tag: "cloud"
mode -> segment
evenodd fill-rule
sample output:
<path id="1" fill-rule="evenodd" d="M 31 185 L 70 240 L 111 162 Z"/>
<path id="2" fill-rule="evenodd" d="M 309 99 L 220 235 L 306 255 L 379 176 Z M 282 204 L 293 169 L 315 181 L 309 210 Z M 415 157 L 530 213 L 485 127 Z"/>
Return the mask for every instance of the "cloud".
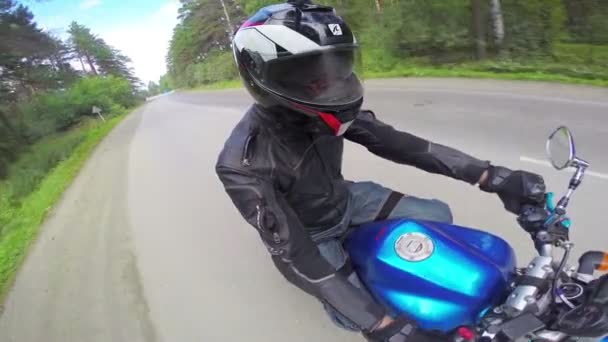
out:
<path id="1" fill-rule="evenodd" d="M 86 9 L 90 9 L 94 7 L 96 7 L 102 4 L 102 1 L 100 0 L 84 0 L 79 4 L 80 8 L 86 10 Z"/>
<path id="2" fill-rule="evenodd" d="M 118 49 L 124 54 L 128 56 L 132 59 L 134 68 L 136 75 L 146 84 L 150 81 L 158 82 L 160 76 L 166 72 L 166 65 L 165 58 L 174 27 L 177 25 L 177 18 L 179 6 L 179 0 L 171 0 L 166 2 L 158 9 L 150 15 L 141 17 L 130 23 L 120 26 L 114 27 L 110 30 L 105 32 L 100 32 L 100 36 L 109 44 Z"/>

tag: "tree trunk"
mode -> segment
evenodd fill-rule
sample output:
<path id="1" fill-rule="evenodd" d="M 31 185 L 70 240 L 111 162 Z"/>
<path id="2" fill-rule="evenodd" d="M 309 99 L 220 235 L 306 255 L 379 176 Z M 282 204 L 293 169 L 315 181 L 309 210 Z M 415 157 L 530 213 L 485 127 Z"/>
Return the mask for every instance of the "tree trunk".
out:
<path id="1" fill-rule="evenodd" d="M 491 0 L 491 13 L 494 31 L 495 44 L 500 48 L 504 40 L 505 33 L 504 22 L 501 6 L 500 0 Z"/>
<path id="2" fill-rule="evenodd" d="M 86 73 L 87 71 L 81 55 L 79 53 L 78 58 L 81 64 L 82 70 L 82 71 Z"/>
<path id="3" fill-rule="evenodd" d="M 95 67 L 91 58 L 88 54 L 85 54 L 85 57 L 94 75 L 98 75 L 98 73 Z"/>
<path id="4" fill-rule="evenodd" d="M 381 3 L 380 0 L 375 0 L 375 2 L 377 13 L 381 13 L 382 9 Z"/>
<path id="5" fill-rule="evenodd" d="M 472 13 L 473 21 L 473 26 L 474 36 L 476 44 L 476 55 L 477 59 L 481 60 L 486 58 L 486 46 L 484 24 L 481 0 L 471 0 Z"/>
<path id="6" fill-rule="evenodd" d="M 227 32 L 229 40 L 230 41 L 232 41 L 232 32 L 234 29 L 231 22 L 231 18 L 230 17 L 226 6 L 224 0 L 220 0 L 224 13 L 225 18 L 228 29 Z"/>

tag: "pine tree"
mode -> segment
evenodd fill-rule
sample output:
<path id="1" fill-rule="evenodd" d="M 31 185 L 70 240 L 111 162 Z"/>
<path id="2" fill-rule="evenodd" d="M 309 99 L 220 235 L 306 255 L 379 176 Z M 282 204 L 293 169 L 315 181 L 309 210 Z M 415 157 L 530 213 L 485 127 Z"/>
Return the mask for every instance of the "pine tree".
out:
<path id="1" fill-rule="evenodd" d="M 69 28 L 70 38 L 70 43 L 85 72 L 89 72 L 95 75 L 112 75 L 125 78 L 132 84 L 133 89 L 139 88 L 140 84 L 139 78 L 135 77 L 132 68 L 128 65 L 132 62 L 128 57 L 123 55 L 116 49 L 107 44 L 104 40 L 91 33 L 90 29 L 73 21 Z M 88 65 L 89 71 L 85 70 L 84 65 Z"/>

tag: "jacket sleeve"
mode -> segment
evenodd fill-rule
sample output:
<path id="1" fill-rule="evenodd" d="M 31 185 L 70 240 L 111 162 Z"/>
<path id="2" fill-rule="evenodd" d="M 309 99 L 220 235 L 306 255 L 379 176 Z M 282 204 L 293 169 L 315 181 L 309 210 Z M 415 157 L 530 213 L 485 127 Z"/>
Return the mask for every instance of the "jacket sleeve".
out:
<path id="1" fill-rule="evenodd" d="M 322 257 L 317 247 L 282 194 L 276 189 L 271 181 L 255 175 L 249 174 L 244 170 L 218 166 L 217 173 L 231 199 L 247 222 L 257 230 L 267 248 L 275 260 L 280 262 L 282 267 L 289 268 L 292 274 L 299 278 L 297 282 L 306 284 L 306 288 L 311 290 L 312 294 L 332 306 L 356 324 L 363 330 L 370 330 L 386 315 L 383 307 L 361 292 L 347 280 L 345 276 L 335 270 L 330 263 Z"/>
<path id="2" fill-rule="evenodd" d="M 372 111 L 362 111 L 346 133 L 345 138 L 366 147 L 369 151 L 381 157 L 398 163 L 410 165 L 432 173 L 445 175 L 456 179 L 465 181 L 471 184 L 476 184 L 485 170 L 489 167 L 490 162 L 479 160 L 469 155 L 449 147 L 434 143 L 411 134 L 399 131 L 377 119 Z"/>

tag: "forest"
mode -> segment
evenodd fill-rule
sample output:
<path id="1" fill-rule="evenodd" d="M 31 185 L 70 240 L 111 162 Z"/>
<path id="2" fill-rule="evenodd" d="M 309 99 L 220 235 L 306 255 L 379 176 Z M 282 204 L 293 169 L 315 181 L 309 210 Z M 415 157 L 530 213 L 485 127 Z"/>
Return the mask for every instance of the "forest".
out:
<path id="1" fill-rule="evenodd" d="M 23 3 L 12 0 L 0 0 L 0 238 L 7 234 L 11 227 L 27 226 L 23 221 L 44 213 L 45 207 L 37 209 L 35 215 L 21 213 L 36 201 L 26 199 L 36 192 L 52 170 L 63 161 L 69 158 L 84 158 L 85 153 L 117 122 L 115 118 L 141 101 L 143 88 L 130 66 L 130 59 L 108 44 L 88 28 L 76 22 L 72 22 L 63 39 L 52 35 L 39 27 L 32 13 Z M 57 198 L 75 172 L 75 165 L 69 174 L 63 174 L 59 182 L 40 195 L 46 199 L 36 204 L 50 203 Z"/>
<path id="2" fill-rule="evenodd" d="M 425 75 L 434 76 L 470 76 L 568 81 L 604 85 L 608 83 L 608 2 L 604 0 L 320 0 L 316 3 L 334 6 L 353 28 L 361 45 L 365 74 L 369 77 Z M 237 78 L 230 51 L 230 36 L 247 17 L 263 6 L 278 2 L 265 0 L 181 0 L 179 23 L 174 31 L 167 57 L 168 72 L 160 81 L 162 89 L 200 86 Z"/>

